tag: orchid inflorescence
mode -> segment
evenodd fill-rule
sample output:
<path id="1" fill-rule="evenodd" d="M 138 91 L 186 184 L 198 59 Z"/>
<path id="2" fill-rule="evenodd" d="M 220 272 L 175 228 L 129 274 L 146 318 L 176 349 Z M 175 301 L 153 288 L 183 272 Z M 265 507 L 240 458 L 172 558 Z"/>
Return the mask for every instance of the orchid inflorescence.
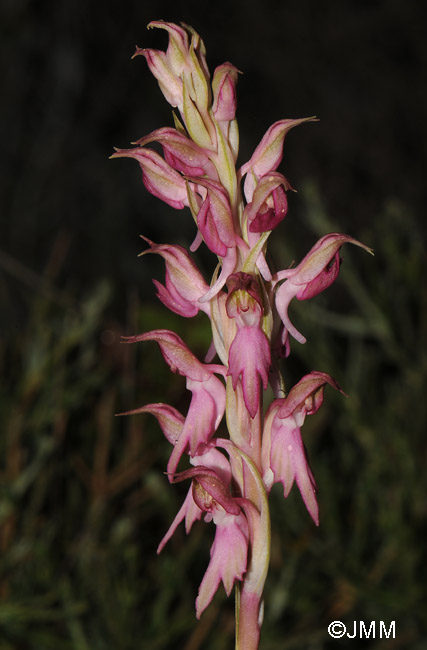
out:
<path id="1" fill-rule="evenodd" d="M 158 548 L 159 553 L 183 520 L 187 534 L 196 520 L 213 521 L 216 531 L 209 564 L 195 601 L 198 619 L 208 605 L 222 580 L 228 596 L 236 583 L 236 649 L 251 650 L 258 648 L 262 615 L 262 594 L 269 563 L 270 529 L 268 495 L 274 483 L 282 483 L 286 498 L 295 481 L 306 507 L 316 526 L 319 521 L 315 481 L 300 432 L 306 416 L 313 414 L 321 407 L 325 385 L 341 390 L 336 381 L 325 372 L 311 371 L 286 393 L 279 362 L 290 354 L 290 336 L 302 344 L 306 340 L 289 319 L 288 310 L 291 299 L 306 300 L 322 292 L 337 278 L 341 263 L 339 252 L 345 242 L 371 250 L 348 235 L 334 233 L 321 237 L 297 266 L 276 272 L 271 270 L 266 255 L 268 236 L 288 214 L 287 192 L 293 190 L 288 180 L 277 170 L 282 159 L 284 140 L 291 128 L 316 118 L 278 120 L 268 129 L 250 159 L 236 170 L 239 142 L 236 118 L 236 84 L 239 71 L 229 62 L 216 67 L 211 80 L 202 39 L 191 27 L 155 20 L 148 25 L 168 31 L 167 52 L 137 48 L 134 56 L 143 56 L 173 111 L 174 127 L 163 127 L 136 141 L 133 149 L 117 149 L 113 157 L 128 157 L 138 160 L 145 189 L 175 209 L 189 208 L 198 230 L 189 251 L 194 252 L 203 242 L 219 260 L 209 286 L 186 248 L 171 244 L 157 244 L 143 237 L 148 246 L 144 253 L 156 253 L 165 260 L 166 272 L 164 285 L 154 279 L 158 298 L 174 313 L 191 318 L 201 310 L 210 319 L 213 341 L 202 363 L 175 332 L 163 328 L 127 338 L 126 342 L 156 341 L 171 371 L 184 376 L 192 397 L 186 417 L 169 404 L 151 403 L 128 413 L 150 413 L 155 416 L 172 449 L 166 472 L 170 482 L 192 481 L 184 502 Z M 263 395 L 269 385 L 275 398 L 264 412 Z M 182 455 L 188 456 L 190 468 L 177 472 Z M 156 142 L 162 147 L 163 156 L 146 145 Z M 219 427 L 225 415 L 227 434 Z"/>

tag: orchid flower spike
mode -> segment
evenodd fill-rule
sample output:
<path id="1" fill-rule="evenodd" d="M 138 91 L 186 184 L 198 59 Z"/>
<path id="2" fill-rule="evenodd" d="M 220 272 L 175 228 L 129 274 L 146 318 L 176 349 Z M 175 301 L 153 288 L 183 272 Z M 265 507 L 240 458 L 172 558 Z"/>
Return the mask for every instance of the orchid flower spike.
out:
<path id="1" fill-rule="evenodd" d="M 187 535 L 195 521 L 214 522 L 215 532 L 208 565 L 196 597 L 196 614 L 199 619 L 222 581 L 227 595 L 236 587 L 236 650 L 258 650 L 263 616 L 262 595 L 268 569 L 270 549 L 270 522 L 268 498 L 273 483 L 281 482 L 285 499 L 296 482 L 308 512 L 317 526 L 319 521 L 316 485 L 303 440 L 302 429 L 306 416 L 314 414 L 322 404 L 326 384 L 342 392 L 336 381 L 324 372 L 312 371 L 287 391 L 282 373 L 282 362 L 290 355 L 290 335 L 302 344 L 306 339 L 291 322 L 287 311 L 293 298 L 303 301 L 318 295 L 337 279 L 340 267 L 340 247 L 349 242 L 372 253 L 371 249 L 349 235 L 334 233 L 321 237 L 297 266 L 272 273 L 267 249 L 269 238 L 288 215 L 288 193 L 294 189 L 279 169 L 284 153 L 284 140 L 292 128 L 317 118 L 279 119 L 271 125 L 246 163 L 236 170 L 239 145 L 236 90 L 239 71 L 229 61 L 218 66 L 210 76 L 203 40 L 191 26 L 156 20 L 148 25 L 166 32 L 168 43 L 165 51 L 137 48 L 135 57 L 143 56 L 167 101 L 173 108 L 173 125 L 160 127 L 132 143 L 133 148 L 116 149 L 113 158 L 132 158 L 138 162 L 146 190 L 169 206 L 193 219 L 196 232 L 192 245 L 158 244 L 142 236 L 148 247 L 140 255 L 159 254 L 165 262 L 165 282 L 153 280 L 158 298 L 168 310 L 188 319 L 203 311 L 210 322 L 212 337 L 203 363 L 173 330 L 159 329 L 124 338 L 127 343 L 155 341 L 171 371 L 184 377 L 191 396 L 186 414 L 161 401 L 132 409 L 125 414 L 151 414 L 156 418 L 171 449 L 166 473 L 171 484 L 187 480 L 191 482 L 186 498 L 158 547 L 159 554 L 183 521 Z M 215 260 L 211 281 L 206 281 L 191 255 L 204 243 Z M 264 408 L 266 397 L 272 402 Z"/>

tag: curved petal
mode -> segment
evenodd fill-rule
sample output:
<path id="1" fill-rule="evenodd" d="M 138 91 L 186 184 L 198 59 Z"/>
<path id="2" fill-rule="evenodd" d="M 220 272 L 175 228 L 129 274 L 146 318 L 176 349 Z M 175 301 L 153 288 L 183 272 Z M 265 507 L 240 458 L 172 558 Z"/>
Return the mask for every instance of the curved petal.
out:
<path id="1" fill-rule="evenodd" d="M 289 279 L 277 289 L 275 297 L 275 303 L 277 311 L 286 329 L 299 343 L 303 344 L 306 342 L 306 338 L 294 327 L 289 318 L 288 313 L 288 309 L 290 302 L 296 295 L 299 290 L 299 288 L 293 284 Z"/>

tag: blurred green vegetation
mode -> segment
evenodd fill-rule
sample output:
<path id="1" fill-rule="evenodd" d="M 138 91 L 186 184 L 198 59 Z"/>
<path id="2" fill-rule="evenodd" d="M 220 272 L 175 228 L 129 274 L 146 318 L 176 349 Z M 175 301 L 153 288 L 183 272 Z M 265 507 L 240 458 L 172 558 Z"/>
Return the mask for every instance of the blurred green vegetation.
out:
<path id="1" fill-rule="evenodd" d="M 199 623 L 194 617 L 194 599 L 209 557 L 213 527 L 197 523 L 187 539 L 182 526 L 160 556 L 156 556 L 157 545 L 180 506 L 187 486 L 170 486 L 163 474 L 170 449 L 151 416 L 113 417 L 117 414 L 151 401 L 166 401 L 184 411 L 188 402 L 183 378 L 169 373 L 156 345 L 121 345 L 120 336 L 156 327 L 175 328 L 201 359 L 210 343 L 208 319 L 184 320 L 169 314 L 159 303 L 140 302 L 134 289 L 126 294 L 126 317 L 113 314 L 113 288 L 106 283 L 90 287 L 83 298 L 55 288 L 57 270 L 50 264 L 43 276 L 30 275 L 9 261 L 7 277 L 0 292 L 6 335 L 0 342 L 0 468 L 0 650 L 167 650 L 172 648 L 217 650 L 233 647 L 234 621 L 233 598 L 226 599 L 222 588 Z M 396 622 L 396 640 L 371 640 L 368 647 L 425 649 L 427 598 L 425 558 L 427 472 L 425 387 L 427 383 L 427 288 L 421 277 L 425 251 L 417 225 L 404 205 L 391 201 L 358 238 L 375 249 L 375 259 L 349 246 L 342 250 L 344 260 L 339 280 L 322 296 L 290 307 L 293 320 L 309 339 L 304 347 L 295 342 L 284 372 L 290 385 L 311 368 L 331 373 L 350 397 L 346 398 L 327 390 L 322 409 L 305 423 L 305 438 L 319 489 L 321 526 L 315 529 L 295 489 L 285 502 L 280 488 L 272 490 L 272 567 L 265 590 L 266 606 L 262 650 L 296 649 L 327 650 L 337 643 L 328 637 L 327 626 L 331 620 Z M 341 228 L 328 220 L 315 187 L 309 184 L 299 192 L 305 206 L 303 223 L 291 226 L 305 235 L 299 249 L 289 249 L 285 222 L 276 240 L 272 255 L 283 267 L 300 257 L 319 236 Z M 19 324 L 7 318 L 8 281 L 32 286 L 22 289 Z M 340 640 L 340 648 L 350 647 L 351 641 Z"/>

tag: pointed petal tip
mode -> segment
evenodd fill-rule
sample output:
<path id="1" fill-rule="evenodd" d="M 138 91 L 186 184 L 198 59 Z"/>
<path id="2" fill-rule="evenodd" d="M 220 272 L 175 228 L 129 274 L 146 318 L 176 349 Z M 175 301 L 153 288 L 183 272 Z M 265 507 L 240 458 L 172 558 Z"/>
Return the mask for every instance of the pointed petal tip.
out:
<path id="1" fill-rule="evenodd" d="M 129 150 L 121 148 L 113 147 L 114 149 L 114 153 L 108 158 L 110 159 L 122 157 L 133 157 L 129 154 Z"/>
<path id="2" fill-rule="evenodd" d="M 148 244 L 149 248 L 146 249 L 140 252 L 137 256 L 137 257 L 141 257 L 148 253 L 153 252 L 151 249 L 158 245 L 156 244 L 148 238 L 143 235 L 140 234 L 139 236 L 142 240 Z"/>
<path id="3" fill-rule="evenodd" d="M 114 151 L 115 152 L 111 155 L 109 157 L 110 160 L 114 158 L 120 157 L 120 152 L 124 150 L 121 149 L 116 147 L 113 147 Z"/>
<path id="4" fill-rule="evenodd" d="M 140 55 L 144 55 L 145 57 L 145 49 L 147 48 L 140 48 L 137 44 L 135 47 L 135 51 L 131 57 L 131 60 Z"/>

